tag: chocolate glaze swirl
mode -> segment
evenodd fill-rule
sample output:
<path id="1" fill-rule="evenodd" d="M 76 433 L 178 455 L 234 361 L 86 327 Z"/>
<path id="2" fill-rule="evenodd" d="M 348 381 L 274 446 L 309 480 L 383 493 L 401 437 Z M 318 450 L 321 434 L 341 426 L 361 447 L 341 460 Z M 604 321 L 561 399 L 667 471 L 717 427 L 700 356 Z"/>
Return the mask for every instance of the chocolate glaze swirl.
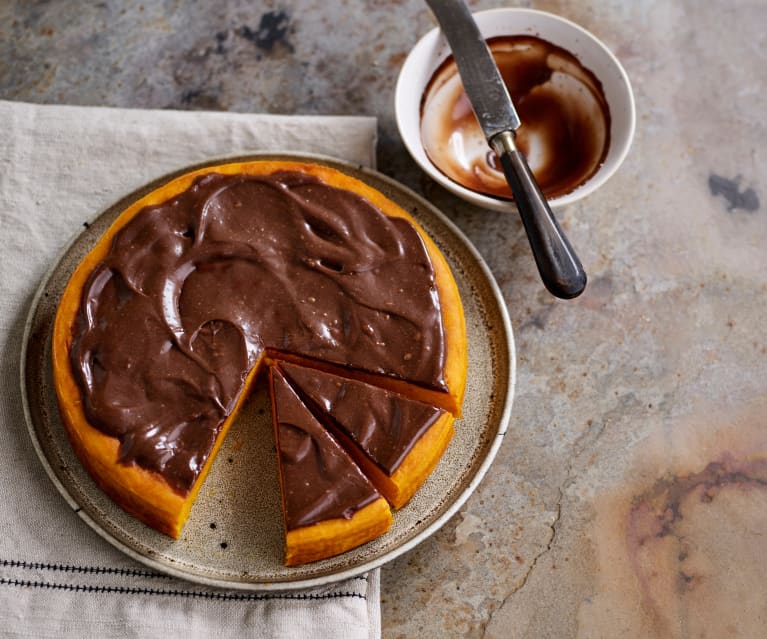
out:
<path id="1" fill-rule="evenodd" d="M 224 419 L 232 412 L 247 374 L 266 350 L 289 353 L 404 379 L 432 388 L 446 389 L 443 371 L 445 344 L 433 268 L 420 236 L 407 220 L 390 218 L 353 192 L 333 188 L 306 174 L 282 172 L 267 176 L 209 174 L 197 179 L 188 190 L 162 204 L 141 210 L 116 236 L 110 253 L 94 270 L 85 287 L 70 356 L 89 422 L 120 441 L 120 460 L 160 473 L 179 493 L 187 493 L 204 465 Z"/>
<path id="2" fill-rule="evenodd" d="M 395 472 L 417 441 L 444 412 L 439 408 L 407 398 L 371 385 L 314 370 L 281 362 L 281 369 L 296 389 L 308 402 L 330 417 L 337 428 L 345 432 L 389 477 Z"/>
<path id="3" fill-rule="evenodd" d="M 272 385 L 283 500 L 286 529 L 290 530 L 335 518 L 351 518 L 357 510 L 374 501 L 381 496 L 340 446 L 314 417 L 279 372 L 272 369 Z"/>

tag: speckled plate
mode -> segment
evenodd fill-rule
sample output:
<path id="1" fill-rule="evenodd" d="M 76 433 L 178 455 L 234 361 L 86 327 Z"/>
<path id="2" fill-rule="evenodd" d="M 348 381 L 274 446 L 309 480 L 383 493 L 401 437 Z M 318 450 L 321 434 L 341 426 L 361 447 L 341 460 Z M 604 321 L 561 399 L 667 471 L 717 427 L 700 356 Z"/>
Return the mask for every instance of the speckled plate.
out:
<path id="1" fill-rule="evenodd" d="M 96 218 L 64 252 L 44 280 L 32 304 L 27 323 L 22 354 L 22 393 L 30 435 L 45 469 L 68 503 L 94 530 L 126 554 L 159 571 L 211 586 L 257 590 L 284 590 L 325 584 L 357 575 L 400 556 L 440 528 L 466 501 L 490 466 L 508 424 L 513 396 L 515 365 L 512 330 L 500 292 L 485 263 L 463 234 L 427 201 L 379 173 L 323 157 L 286 154 L 264 154 L 207 163 L 166 176 L 129 195 Z M 52 383 L 51 332 L 58 301 L 75 267 L 125 206 L 169 180 L 193 169 L 229 162 L 259 159 L 302 160 L 325 164 L 365 181 L 411 212 L 442 249 L 453 271 L 465 306 L 469 347 L 469 372 L 463 419 L 456 421 L 456 434 L 437 468 L 407 506 L 395 513 L 393 528 L 380 538 L 339 556 L 300 567 L 287 568 L 282 565 L 283 535 L 278 481 L 268 397 L 263 381 L 255 388 L 217 456 L 180 539 L 173 540 L 149 528 L 121 510 L 99 490 L 74 455 L 60 420 Z"/>

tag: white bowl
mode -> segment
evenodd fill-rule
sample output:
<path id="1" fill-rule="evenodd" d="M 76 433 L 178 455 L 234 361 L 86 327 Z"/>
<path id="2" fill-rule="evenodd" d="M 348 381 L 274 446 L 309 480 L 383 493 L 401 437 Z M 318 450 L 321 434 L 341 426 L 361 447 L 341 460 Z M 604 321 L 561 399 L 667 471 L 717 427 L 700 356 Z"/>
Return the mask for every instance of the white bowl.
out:
<path id="1" fill-rule="evenodd" d="M 600 81 L 610 110 L 610 142 L 604 162 L 592 176 L 569 193 L 549 199 L 549 204 L 554 207 L 566 206 L 590 194 L 605 182 L 619 167 L 628 153 L 635 130 L 635 104 L 628 76 L 618 60 L 600 40 L 573 22 L 549 13 L 535 10 L 510 8 L 503 8 L 475 13 L 474 17 L 484 38 L 503 36 L 524 35 L 537 36 L 574 54 L 583 66 L 590 70 Z M 473 204 L 489 209 L 503 211 L 516 210 L 513 202 L 496 198 L 467 189 L 449 178 L 432 163 L 424 149 L 421 137 L 421 101 L 425 90 L 434 73 L 451 52 L 440 30 L 435 28 L 424 36 L 410 52 L 400 72 L 395 93 L 395 113 L 399 131 L 410 154 L 430 177 L 456 195 Z"/>

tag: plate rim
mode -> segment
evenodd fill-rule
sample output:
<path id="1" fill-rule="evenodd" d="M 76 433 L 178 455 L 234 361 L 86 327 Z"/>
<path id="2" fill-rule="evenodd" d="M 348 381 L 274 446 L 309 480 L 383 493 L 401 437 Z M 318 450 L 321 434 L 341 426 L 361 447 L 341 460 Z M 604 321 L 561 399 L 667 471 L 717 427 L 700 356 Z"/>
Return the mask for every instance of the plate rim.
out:
<path id="1" fill-rule="evenodd" d="M 35 451 L 49 478 L 67 503 L 84 522 L 101 537 L 122 553 L 144 565 L 163 574 L 200 585 L 226 589 L 265 592 L 289 591 L 327 585 L 362 575 L 391 561 L 409 551 L 430 537 L 454 516 L 470 497 L 485 476 L 495 458 L 509 426 L 516 384 L 516 353 L 514 336 L 508 310 L 500 289 L 485 260 L 459 227 L 440 210 L 422 196 L 396 180 L 374 169 L 327 155 L 287 151 L 263 151 L 241 155 L 220 157 L 185 166 L 165 174 L 116 199 L 114 203 L 99 212 L 90 221 L 95 221 L 107 212 L 127 201 L 134 201 L 143 192 L 149 192 L 159 185 L 192 171 L 229 163 L 278 159 L 309 162 L 324 165 L 342 171 L 352 170 L 378 181 L 412 199 L 445 226 L 474 260 L 487 285 L 496 310 L 500 315 L 504 338 L 502 342 L 509 367 L 507 374 L 509 380 L 498 420 L 499 427 L 482 461 L 466 486 L 435 520 L 412 537 L 376 558 L 318 576 L 278 582 L 225 580 L 188 572 L 138 552 L 112 535 L 85 511 L 53 469 L 38 437 L 31 410 L 27 382 L 29 346 L 35 317 L 48 284 L 56 273 L 62 260 L 86 230 L 74 233 L 54 258 L 43 276 L 32 298 L 25 320 L 20 357 L 20 380 L 22 404 L 26 426 Z"/>

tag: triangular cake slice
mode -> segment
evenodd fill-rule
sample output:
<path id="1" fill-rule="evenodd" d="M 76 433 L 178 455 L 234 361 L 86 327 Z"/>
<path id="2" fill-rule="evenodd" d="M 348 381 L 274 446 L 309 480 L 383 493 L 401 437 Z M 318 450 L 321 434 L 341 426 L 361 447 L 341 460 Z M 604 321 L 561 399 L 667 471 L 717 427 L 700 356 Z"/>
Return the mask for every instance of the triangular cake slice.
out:
<path id="1" fill-rule="evenodd" d="M 285 565 L 292 566 L 331 557 L 376 538 L 388 530 L 392 521 L 391 511 L 386 501 L 342 448 L 310 412 L 279 371 L 270 368 L 272 412 L 277 451 L 284 520 L 286 530 Z"/>
<path id="2" fill-rule="evenodd" d="M 430 474 L 442 456 L 453 434 L 453 416 L 443 409 L 403 396 L 373 385 L 282 361 L 279 366 L 295 389 L 315 412 L 324 415 L 324 421 L 345 446 L 347 450 L 395 509 L 403 507 Z"/>

